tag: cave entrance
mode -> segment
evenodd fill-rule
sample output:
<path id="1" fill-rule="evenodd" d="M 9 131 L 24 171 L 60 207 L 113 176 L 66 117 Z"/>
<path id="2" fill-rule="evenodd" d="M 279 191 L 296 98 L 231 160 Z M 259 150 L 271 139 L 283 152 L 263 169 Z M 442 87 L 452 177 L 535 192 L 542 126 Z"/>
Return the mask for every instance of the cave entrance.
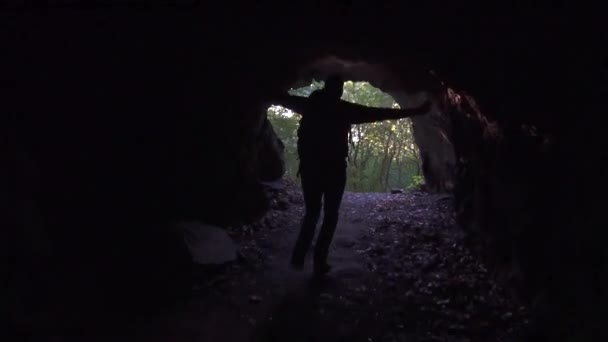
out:
<path id="1" fill-rule="evenodd" d="M 452 132 L 451 122 L 443 112 L 448 108 L 445 104 L 446 87 L 434 72 L 416 61 L 405 61 L 401 64 L 389 66 L 371 61 L 355 59 L 348 59 L 334 55 L 325 55 L 303 64 L 286 77 L 283 84 L 284 89 L 289 89 L 297 95 L 306 96 L 324 83 L 313 80 L 325 80 L 330 74 L 339 73 L 348 81 L 344 85 L 343 99 L 372 107 L 383 107 L 400 106 L 404 108 L 416 107 L 426 99 L 431 99 L 434 104 L 429 113 L 399 122 L 391 121 L 376 124 L 378 130 L 385 124 L 387 129 L 394 124 L 396 132 L 400 127 L 407 139 L 400 140 L 404 146 L 391 150 L 390 145 L 387 152 L 389 156 L 394 152 L 394 159 L 387 158 L 383 165 L 383 158 L 369 159 L 365 167 L 361 169 L 362 158 L 356 150 L 357 143 L 365 144 L 368 140 L 356 137 L 360 131 L 365 131 L 369 126 L 354 127 L 352 136 L 347 190 L 359 192 L 382 191 L 420 187 L 424 190 L 439 193 L 448 193 L 453 191 L 456 161 L 455 150 L 451 140 Z M 298 165 L 292 161 L 296 158 L 293 145 L 297 140 L 294 135 L 278 132 L 280 137 L 284 138 L 287 163 L 286 178 L 293 178 L 296 172 L 290 165 Z M 270 106 L 267 117 L 275 121 L 275 126 L 281 126 L 276 117 L 284 117 L 286 112 L 276 107 Z M 356 91 L 374 88 L 378 102 L 364 100 Z M 384 170 L 384 180 L 380 175 L 360 170 L 371 170 L 375 168 Z M 297 129 L 297 119 L 291 119 L 291 133 Z"/>
<path id="2" fill-rule="evenodd" d="M 349 148 L 346 191 L 359 192 L 370 192 L 401 191 L 405 189 L 413 189 L 421 186 L 424 182 L 420 157 L 420 152 L 414 140 L 412 121 L 408 117 L 397 120 L 387 120 L 370 123 L 352 125 L 349 137 Z M 271 105 L 266 112 L 277 135 L 284 144 L 285 177 L 290 180 L 296 180 L 299 161 L 297 153 L 297 130 L 299 126 L 300 114 L 279 105 Z M 342 100 L 369 107 L 388 108 L 401 108 L 396 100 L 389 94 L 365 81 L 354 81 L 350 80 L 343 83 Z M 313 80 L 309 85 L 289 90 L 290 95 L 308 97 L 313 92 L 324 87 L 324 82 Z"/>
<path id="3" fill-rule="evenodd" d="M 447 136 L 450 131 L 431 115 L 352 126 L 351 131 L 346 190 L 341 201 L 339 217 L 330 246 L 328 259 L 331 269 L 327 279 L 311 281 L 310 274 L 314 267 L 314 256 L 323 231 L 326 217 L 319 217 L 314 241 L 303 264 L 292 268 L 289 262 L 306 220 L 307 205 L 295 180 L 298 168 L 297 147 L 299 114 L 281 106 L 269 106 L 266 115 L 277 136 L 283 141 L 286 180 L 273 189 L 270 210 L 262 220 L 246 227 L 259 232 L 244 239 L 244 250 L 255 258 L 267 255 L 259 268 L 264 271 L 253 274 L 239 273 L 234 275 L 233 284 L 245 284 L 245 292 L 255 294 L 241 299 L 242 307 L 250 307 L 251 302 L 266 306 L 266 310 L 258 310 L 251 322 L 263 322 L 254 333 L 254 340 L 271 340 L 284 341 L 301 340 L 303 336 L 319 341 L 358 340 L 361 335 L 367 340 L 426 340 L 431 336 L 441 336 L 440 340 L 520 340 L 521 323 L 526 317 L 525 309 L 509 299 L 489 275 L 485 267 L 468 250 L 461 228 L 457 225 L 451 196 L 435 191 L 407 191 L 396 195 L 384 193 L 390 187 L 413 187 L 426 171 L 432 175 L 436 165 L 448 168 L 452 146 Z M 425 94 L 410 94 L 394 83 L 390 93 L 381 92 L 378 84 L 348 77 L 351 81 L 343 82 L 342 99 L 370 107 L 415 107 Z M 291 95 L 308 97 L 313 91 L 324 87 L 324 82 L 316 82 L 314 77 L 312 83 L 305 85 L 300 83 L 289 91 Z M 409 172 L 396 168 L 400 162 L 411 167 Z M 242 293 L 244 289 L 235 287 L 232 293 Z M 399 183 L 391 183 L 396 175 Z"/>

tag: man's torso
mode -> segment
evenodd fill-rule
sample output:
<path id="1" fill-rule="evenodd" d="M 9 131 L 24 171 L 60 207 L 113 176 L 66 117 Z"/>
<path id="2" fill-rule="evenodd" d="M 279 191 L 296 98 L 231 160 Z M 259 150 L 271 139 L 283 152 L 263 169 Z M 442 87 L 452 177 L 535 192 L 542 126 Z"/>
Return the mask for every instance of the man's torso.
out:
<path id="1" fill-rule="evenodd" d="M 298 130 L 298 151 L 301 162 L 310 160 L 314 163 L 328 163 L 344 161 L 348 154 L 348 136 L 350 129 L 350 124 L 344 120 L 337 112 L 337 101 L 330 100 L 326 100 L 322 93 L 316 92 L 310 96 L 310 105 L 306 114 L 305 112 L 300 122 L 300 126 Z"/>

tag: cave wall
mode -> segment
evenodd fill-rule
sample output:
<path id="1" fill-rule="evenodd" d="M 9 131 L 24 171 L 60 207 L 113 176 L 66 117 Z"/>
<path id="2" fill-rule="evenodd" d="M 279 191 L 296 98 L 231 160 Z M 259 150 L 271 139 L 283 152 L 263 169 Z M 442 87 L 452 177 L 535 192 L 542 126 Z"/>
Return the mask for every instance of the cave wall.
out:
<path id="1" fill-rule="evenodd" d="M 419 151 L 421 162 L 422 173 L 425 179 L 425 190 L 436 192 L 450 192 L 453 188 L 454 178 L 453 171 L 456 164 L 454 148 L 449 134 L 451 127 L 449 116 L 442 111 L 442 107 L 435 105 L 429 113 L 423 116 L 418 116 L 412 117 L 412 126 L 414 139 Z M 393 96 L 398 102 L 402 108 L 413 107 L 421 100 L 412 96 L 408 96 L 402 92 L 397 92 Z M 443 92 L 439 92 L 440 97 Z"/>
<path id="2" fill-rule="evenodd" d="M 338 4 L 283 5 L 185 2 L 172 5 L 150 3 L 144 12 L 136 6 L 67 6 L 37 10 L 18 6 L 3 14 L 2 40 L 7 42 L 4 78 L 3 130 L 13 133 L 5 146 L 9 178 L 31 186 L 13 188 L 17 201 L 8 200 L 7 233 L 7 268 L 14 274 L 12 288 L 38 287 L 31 293 L 46 289 L 48 282 L 33 282 L 27 274 L 40 274 L 53 265 L 57 284 L 73 284 L 67 291 L 73 298 L 99 292 L 100 298 L 130 298 L 141 287 L 152 293 L 170 293 L 180 287 L 189 264 L 168 227 L 172 220 L 188 217 L 223 224 L 256 218 L 265 208 L 258 166 L 260 128 L 270 95 L 289 87 L 301 68 L 318 57 L 333 54 L 347 59 L 382 64 L 399 75 L 402 90 L 413 93 L 423 91 L 440 96 L 450 88 L 460 95 L 471 94 L 479 110 L 471 109 L 473 101 L 444 101 L 450 120 L 465 121 L 450 133 L 458 163 L 455 189 L 464 227 L 485 244 L 487 253 L 514 267 L 518 285 L 547 312 L 560 312 L 554 307 L 568 306 L 567 315 L 541 315 L 546 325 L 573 329 L 582 322 L 593 327 L 599 309 L 589 303 L 604 300 L 606 256 L 597 237 L 606 221 L 601 214 L 606 205 L 606 144 L 600 132 L 606 94 L 606 36 L 599 12 L 589 9 L 583 12 L 564 7 L 544 8 L 466 8 L 459 3 L 440 7 L 391 3 L 378 7 L 355 1 Z M 522 123 L 533 125 L 553 142 L 545 146 L 520 128 Z M 485 137 L 486 121 L 496 123 L 503 138 Z M 428 79 L 426 71 L 433 69 L 443 84 Z M 44 267 L 35 262 L 37 254 L 46 255 Z"/>

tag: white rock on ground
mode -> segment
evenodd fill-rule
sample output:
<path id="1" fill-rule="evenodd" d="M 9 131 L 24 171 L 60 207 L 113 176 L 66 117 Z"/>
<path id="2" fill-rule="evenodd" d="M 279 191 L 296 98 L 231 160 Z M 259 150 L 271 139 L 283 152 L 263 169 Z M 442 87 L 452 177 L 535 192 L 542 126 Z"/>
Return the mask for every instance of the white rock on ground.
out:
<path id="1" fill-rule="evenodd" d="M 205 224 L 195 221 L 188 221 L 186 222 L 178 222 L 174 225 L 182 235 L 192 257 L 194 263 L 201 264 L 221 264 L 235 260 L 237 257 L 237 247 L 235 243 L 227 233 L 226 231 L 219 227 Z"/>

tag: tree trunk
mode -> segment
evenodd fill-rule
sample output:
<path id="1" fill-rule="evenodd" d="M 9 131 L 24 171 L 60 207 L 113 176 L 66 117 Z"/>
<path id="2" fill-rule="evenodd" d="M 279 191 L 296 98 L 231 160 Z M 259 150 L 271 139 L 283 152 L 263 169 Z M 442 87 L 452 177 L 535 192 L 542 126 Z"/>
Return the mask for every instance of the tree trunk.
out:
<path id="1" fill-rule="evenodd" d="M 377 183 L 381 189 L 382 187 L 384 191 L 385 190 L 387 189 L 385 187 L 383 188 L 386 169 L 388 162 L 390 143 L 391 143 L 392 131 L 389 130 L 384 143 L 383 156 L 380 166 L 380 169 L 378 173 Z"/>
<path id="2" fill-rule="evenodd" d="M 389 188 L 389 180 L 390 170 L 394 156 L 394 148 L 393 148 L 390 154 L 387 164 L 385 175 L 384 188 L 387 189 Z"/>
<path id="3" fill-rule="evenodd" d="M 402 168 L 401 155 L 403 147 L 403 143 L 401 140 L 397 146 L 396 158 L 397 168 L 397 183 L 402 186 Z"/>

